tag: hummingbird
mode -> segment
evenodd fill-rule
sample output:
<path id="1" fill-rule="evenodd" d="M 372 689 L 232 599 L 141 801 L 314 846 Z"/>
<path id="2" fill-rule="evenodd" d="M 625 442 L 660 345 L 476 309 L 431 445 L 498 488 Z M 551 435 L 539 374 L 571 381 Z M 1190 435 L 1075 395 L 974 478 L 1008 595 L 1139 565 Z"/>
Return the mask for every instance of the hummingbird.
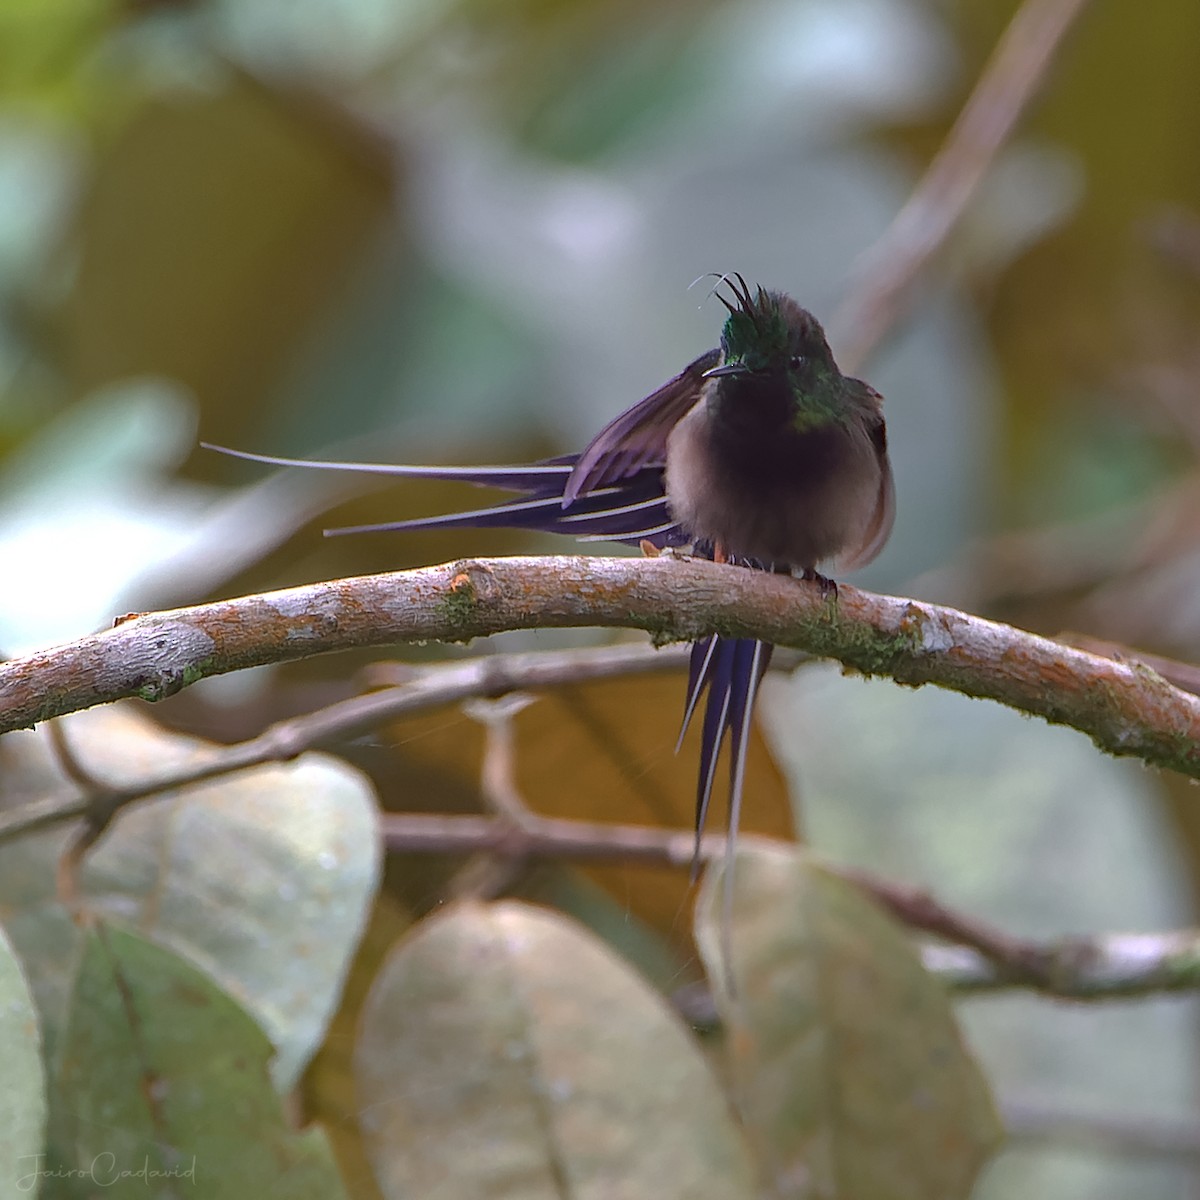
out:
<path id="1" fill-rule="evenodd" d="M 457 480 L 518 493 L 520 498 L 469 511 L 325 531 L 340 534 L 442 528 L 512 527 L 571 534 L 582 542 L 611 541 L 641 546 L 650 553 L 689 547 L 691 555 L 750 569 L 802 575 L 836 598 L 836 585 L 816 569 L 827 562 L 843 570 L 865 565 L 878 554 L 891 532 L 894 514 L 894 491 L 880 394 L 867 384 L 839 372 L 818 319 L 782 292 L 750 288 L 741 274 L 721 275 L 713 292 L 728 312 L 718 346 L 701 355 L 665 384 L 604 426 L 580 453 L 514 466 L 447 467 L 303 460 L 248 453 L 206 444 L 207 448 L 265 464 Z M 721 748 L 729 739 L 729 845 L 739 822 L 754 700 L 773 651 L 769 642 L 714 634 L 693 644 L 678 749 L 705 696 L 695 811 L 695 876 Z"/>

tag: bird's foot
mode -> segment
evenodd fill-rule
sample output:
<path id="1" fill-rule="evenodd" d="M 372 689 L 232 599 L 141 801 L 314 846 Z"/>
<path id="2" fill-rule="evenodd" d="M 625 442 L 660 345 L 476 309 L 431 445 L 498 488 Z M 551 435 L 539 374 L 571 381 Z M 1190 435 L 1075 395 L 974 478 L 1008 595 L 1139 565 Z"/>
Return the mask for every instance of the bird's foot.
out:
<path id="1" fill-rule="evenodd" d="M 694 557 L 690 552 L 690 547 L 659 546 L 647 539 L 642 539 L 639 543 L 639 547 L 643 555 L 648 558 L 666 558 L 681 561 L 686 561 Z"/>
<path id="2" fill-rule="evenodd" d="M 821 592 L 823 600 L 838 600 L 838 586 L 836 581 L 819 573 L 811 568 L 805 568 L 799 577 L 806 581 L 813 582 L 817 584 Z"/>

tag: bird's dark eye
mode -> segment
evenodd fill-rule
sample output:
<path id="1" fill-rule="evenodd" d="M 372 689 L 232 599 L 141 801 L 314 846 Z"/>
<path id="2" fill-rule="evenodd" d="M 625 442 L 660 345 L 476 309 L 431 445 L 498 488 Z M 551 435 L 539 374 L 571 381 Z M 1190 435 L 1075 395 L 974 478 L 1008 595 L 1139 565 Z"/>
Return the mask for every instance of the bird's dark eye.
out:
<path id="1" fill-rule="evenodd" d="M 805 356 L 801 355 L 795 355 L 790 358 L 789 363 L 789 367 L 792 369 L 798 369 L 802 367 L 805 361 Z"/>

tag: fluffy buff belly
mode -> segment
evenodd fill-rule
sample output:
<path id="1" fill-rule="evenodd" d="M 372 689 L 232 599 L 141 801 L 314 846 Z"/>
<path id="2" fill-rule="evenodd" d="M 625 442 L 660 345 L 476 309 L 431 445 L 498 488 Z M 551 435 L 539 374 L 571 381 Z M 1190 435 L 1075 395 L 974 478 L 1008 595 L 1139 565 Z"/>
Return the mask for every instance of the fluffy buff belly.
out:
<path id="1" fill-rule="evenodd" d="M 666 474 L 667 495 L 672 515 L 694 539 L 710 540 L 728 554 L 811 569 L 823 562 L 854 558 L 870 535 L 875 519 L 881 484 L 881 468 L 876 450 L 862 429 L 839 426 L 802 434 L 789 431 L 754 458 L 742 459 L 713 445 L 711 427 L 700 404 L 674 428 L 668 442 Z"/>

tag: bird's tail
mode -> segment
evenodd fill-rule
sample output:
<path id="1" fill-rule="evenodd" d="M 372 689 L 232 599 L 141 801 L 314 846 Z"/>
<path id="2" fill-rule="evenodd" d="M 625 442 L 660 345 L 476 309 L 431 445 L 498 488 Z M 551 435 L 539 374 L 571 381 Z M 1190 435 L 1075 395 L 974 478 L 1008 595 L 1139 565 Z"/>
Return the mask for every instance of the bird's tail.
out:
<path id="1" fill-rule="evenodd" d="M 707 695 L 702 731 L 695 817 L 695 850 L 693 860 L 693 879 L 698 872 L 700 841 L 710 804 L 721 747 L 728 732 L 731 740 L 728 828 L 735 832 L 739 824 L 752 714 L 759 685 L 768 667 L 773 650 L 772 644 L 752 639 L 734 639 L 713 635 L 694 644 L 691 653 L 686 705 L 677 747 L 681 744 L 702 696 Z M 732 857 L 733 841 L 731 837 L 727 844 L 727 859 Z"/>
<path id="2" fill-rule="evenodd" d="M 327 536 L 376 532 L 410 531 L 437 528 L 518 528 L 572 535 L 581 541 L 616 541 L 635 546 L 646 540 L 659 547 L 683 544 L 683 538 L 667 507 L 661 466 L 642 467 L 617 483 L 589 490 L 564 505 L 564 490 L 579 455 L 569 455 L 524 465 L 453 467 L 305 460 L 254 454 L 202 442 L 204 448 L 246 460 L 270 465 L 456 481 L 523 494 L 522 498 L 470 510 L 405 520 L 325 530 Z"/>

